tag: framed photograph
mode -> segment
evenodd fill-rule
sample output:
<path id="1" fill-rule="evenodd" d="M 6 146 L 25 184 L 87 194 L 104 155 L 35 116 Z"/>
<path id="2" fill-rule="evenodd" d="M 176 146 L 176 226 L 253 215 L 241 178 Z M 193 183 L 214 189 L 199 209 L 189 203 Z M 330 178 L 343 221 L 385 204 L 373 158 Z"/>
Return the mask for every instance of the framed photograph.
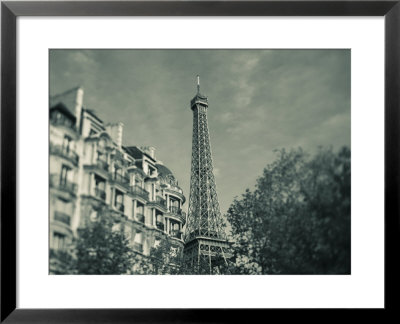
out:
<path id="1" fill-rule="evenodd" d="M 273 309 L 376 309 L 372 316 L 386 316 L 397 308 L 392 294 L 399 288 L 394 262 L 399 251 L 399 209 L 398 202 L 400 5 L 398 1 L 128 1 L 124 2 L 4 1 L 1 7 L 2 26 L 1 177 L 1 321 L 6 323 L 33 322 L 232 322 L 238 315 L 257 316 Z"/>

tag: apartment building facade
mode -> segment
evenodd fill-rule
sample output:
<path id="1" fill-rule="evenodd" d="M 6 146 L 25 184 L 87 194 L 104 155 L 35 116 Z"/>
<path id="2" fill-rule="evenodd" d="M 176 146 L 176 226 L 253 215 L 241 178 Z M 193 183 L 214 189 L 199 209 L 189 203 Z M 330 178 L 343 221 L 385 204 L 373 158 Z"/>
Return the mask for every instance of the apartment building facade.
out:
<path id="1" fill-rule="evenodd" d="M 152 247 L 156 247 L 164 238 L 169 238 L 177 253 L 182 253 L 184 244 L 182 235 L 186 220 L 186 214 L 182 209 L 186 199 L 173 173 L 156 158 L 154 147 L 122 146 L 123 123 L 106 124 L 91 110 L 83 106 L 83 88 L 76 88 L 50 98 L 49 164 L 49 204 L 50 220 L 49 225 L 50 251 L 66 250 L 70 247 L 80 228 L 86 227 L 91 222 L 96 222 L 107 216 L 113 220 L 113 230 L 121 231 L 129 241 L 132 248 L 137 254 L 145 257 L 150 255 Z M 52 263 L 50 259 L 50 272 L 52 272 Z"/>

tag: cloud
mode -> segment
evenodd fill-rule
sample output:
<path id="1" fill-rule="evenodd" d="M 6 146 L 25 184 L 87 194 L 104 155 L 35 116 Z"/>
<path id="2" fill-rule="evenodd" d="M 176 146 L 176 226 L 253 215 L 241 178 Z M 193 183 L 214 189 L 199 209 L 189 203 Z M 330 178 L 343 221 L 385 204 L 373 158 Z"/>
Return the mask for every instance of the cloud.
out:
<path id="1" fill-rule="evenodd" d="M 246 187 L 253 187 L 257 176 L 261 175 L 263 168 L 275 158 L 273 150 L 277 148 L 301 146 L 308 149 L 321 145 L 350 146 L 350 52 L 346 50 L 56 50 L 50 52 L 50 90 L 53 94 L 64 91 L 77 85 L 83 85 L 85 89 L 84 105 L 96 110 L 105 122 L 121 121 L 125 124 L 123 142 L 127 145 L 151 145 L 157 148 L 156 154 L 175 174 L 186 195 L 189 194 L 192 130 L 193 119 L 189 104 L 196 91 L 196 75 L 201 74 L 201 92 L 207 95 L 209 100 L 208 118 L 214 165 L 214 173 L 218 180 L 218 193 L 222 214 L 226 211 L 234 196 L 242 193 Z"/>
<path id="2" fill-rule="evenodd" d="M 85 65 L 88 64 L 92 64 L 95 62 L 91 59 L 90 59 L 88 55 L 83 52 L 79 51 L 77 51 L 71 53 L 71 60 L 76 63 L 79 64 Z"/>

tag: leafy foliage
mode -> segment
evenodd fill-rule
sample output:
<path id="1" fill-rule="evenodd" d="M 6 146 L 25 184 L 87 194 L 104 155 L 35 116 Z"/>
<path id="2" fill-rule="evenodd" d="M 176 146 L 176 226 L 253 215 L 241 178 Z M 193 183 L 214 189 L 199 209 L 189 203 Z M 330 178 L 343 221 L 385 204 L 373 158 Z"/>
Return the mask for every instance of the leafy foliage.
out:
<path id="1" fill-rule="evenodd" d="M 77 274 L 76 264 L 76 260 L 71 252 L 72 251 L 65 250 L 67 251 L 61 250 L 55 250 L 51 249 L 50 252 L 50 268 L 52 273 L 57 274 Z"/>
<path id="2" fill-rule="evenodd" d="M 254 193 L 247 189 L 240 199 L 235 199 L 228 211 L 228 220 L 231 225 L 236 261 L 235 273 L 252 274 L 350 274 L 350 150 L 344 146 L 337 154 L 330 149 L 320 149 L 313 158 L 300 149 L 290 151 L 280 150 L 275 162 L 265 168 L 262 176 L 258 179 Z"/>
<path id="3" fill-rule="evenodd" d="M 160 240 L 158 246 L 152 248 L 150 252 L 150 256 L 143 260 L 143 265 L 142 263 L 141 268 L 147 270 L 141 272 L 147 274 L 181 274 L 181 251 L 171 243 L 170 239 L 166 238 Z"/>
<path id="4" fill-rule="evenodd" d="M 78 238 L 76 242 L 76 265 L 77 273 L 82 274 L 128 274 L 133 265 L 134 260 L 133 256 L 134 254 L 129 246 L 129 242 L 120 231 L 113 231 L 110 225 L 106 222 L 96 222 L 80 230 Z"/>

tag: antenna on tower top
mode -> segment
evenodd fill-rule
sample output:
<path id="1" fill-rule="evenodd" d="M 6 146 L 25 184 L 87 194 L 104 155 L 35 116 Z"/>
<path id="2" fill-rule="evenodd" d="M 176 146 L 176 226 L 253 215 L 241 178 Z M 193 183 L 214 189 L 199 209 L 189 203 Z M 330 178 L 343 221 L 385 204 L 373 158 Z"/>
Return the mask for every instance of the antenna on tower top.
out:
<path id="1" fill-rule="evenodd" d="M 198 74 L 197 77 L 197 92 L 200 93 L 200 78 Z"/>

